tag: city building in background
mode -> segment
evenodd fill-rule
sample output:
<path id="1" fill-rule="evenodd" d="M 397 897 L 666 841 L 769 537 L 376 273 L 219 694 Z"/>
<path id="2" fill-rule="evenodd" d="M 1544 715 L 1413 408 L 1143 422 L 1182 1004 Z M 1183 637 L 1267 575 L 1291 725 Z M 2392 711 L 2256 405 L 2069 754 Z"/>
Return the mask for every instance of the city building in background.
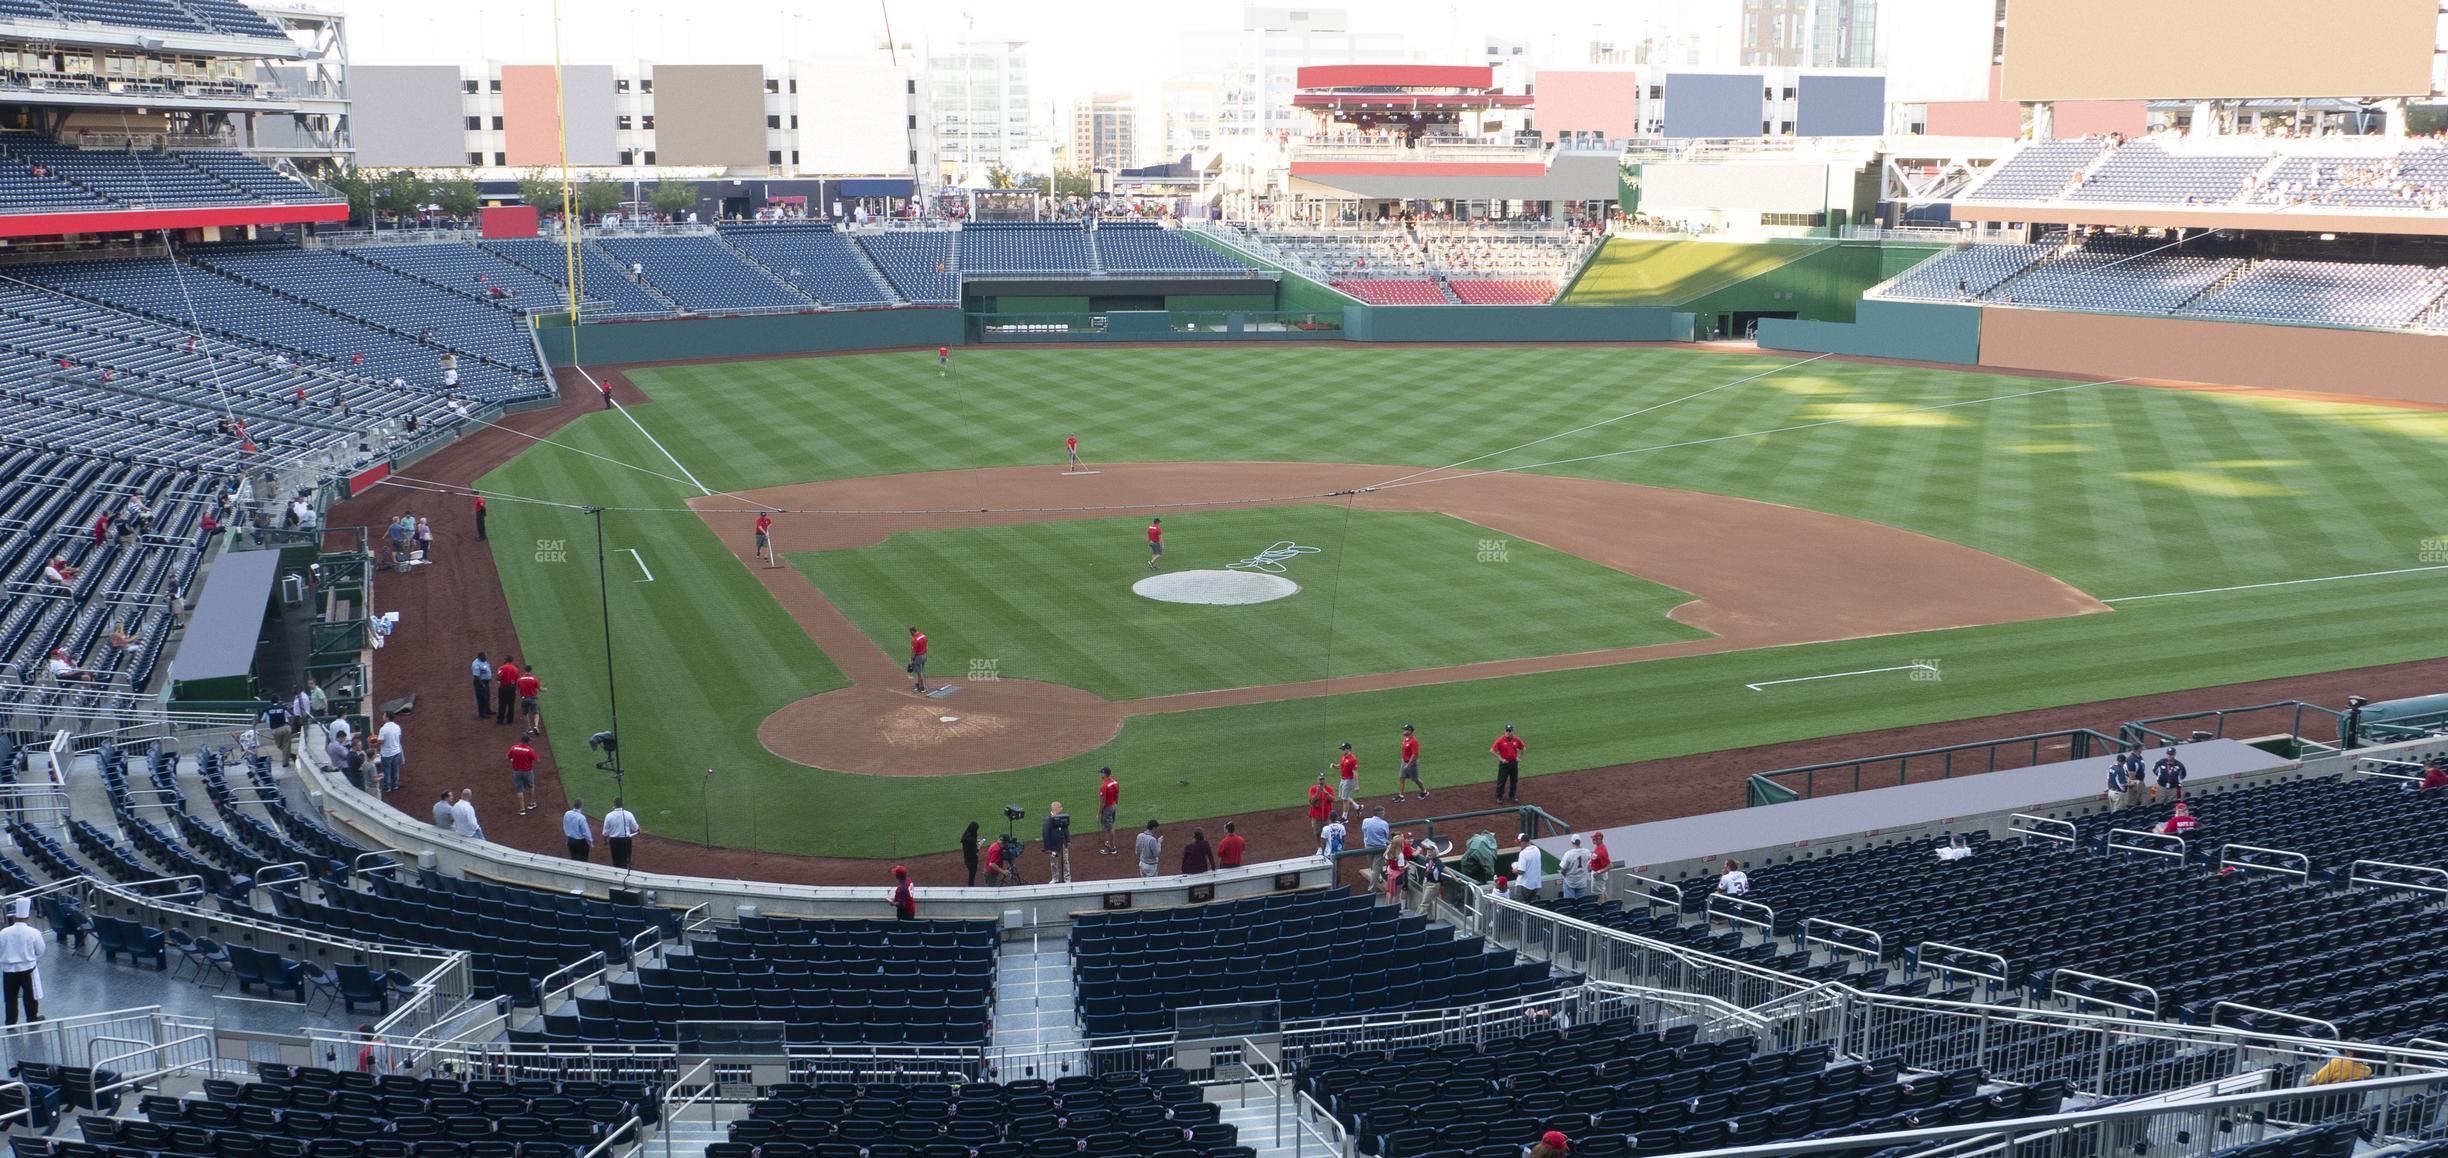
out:
<path id="1" fill-rule="evenodd" d="M 1071 112 L 1065 162 L 1068 167 L 1080 169 L 1102 169 L 1110 172 L 1137 165 L 1140 160 L 1137 135 L 1138 116 L 1135 98 L 1130 94 L 1101 93 L 1082 98 L 1075 103 Z"/>

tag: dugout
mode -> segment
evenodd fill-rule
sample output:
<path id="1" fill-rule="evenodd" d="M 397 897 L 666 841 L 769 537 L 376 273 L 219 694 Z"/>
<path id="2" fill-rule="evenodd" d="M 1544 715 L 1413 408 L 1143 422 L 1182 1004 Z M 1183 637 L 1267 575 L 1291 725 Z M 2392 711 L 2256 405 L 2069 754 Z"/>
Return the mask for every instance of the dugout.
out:
<path id="1" fill-rule="evenodd" d="M 169 669 L 171 705 L 177 707 L 248 702 L 259 699 L 264 675 L 257 661 L 269 625 L 281 620 L 281 607 L 276 597 L 283 552 L 275 550 L 225 551 L 211 562 Z"/>

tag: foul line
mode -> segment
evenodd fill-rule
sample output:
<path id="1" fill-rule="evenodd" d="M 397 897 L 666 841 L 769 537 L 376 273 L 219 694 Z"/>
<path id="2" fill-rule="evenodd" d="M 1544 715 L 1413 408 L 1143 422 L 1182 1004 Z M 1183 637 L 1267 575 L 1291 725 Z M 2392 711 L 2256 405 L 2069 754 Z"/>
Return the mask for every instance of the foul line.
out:
<path id="1" fill-rule="evenodd" d="M 697 487 L 703 495 L 710 496 L 715 493 L 700 481 L 626 409 L 615 400 L 614 407 L 632 422 L 633 426 L 686 477 L 689 483 Z M 577 371 L 600 392 L 604 389 L 582 366 L 576 366 Z"/>
<path id="2" fill-rule="evenodd" d="M 632 555 L 637 564 L 645 575 L 644 579 L 634 582 L 641 582 L 650 583 L 655 581 L 653 575 L 643 562 L 642 556 L 635 548 L 623 549 Z"/>
<path id="3" fill-rule="evenodd" d="M 1917 662 L 1903 665 L 1764 681 L 1746 684 L 1747 689 L 1757 692 L 1771 686 L 1889 672 L 1914 670 L 1937 672 L 1935 665 Z"/>
<path id="4" fill-rule="evenodd" d="M 2102 603 L 2111 604 L 2198 595 L 2323 583 L 2357 579 L 2448 570 L 2448 564 L 2435 565 L 2289 580 L 2103 599 Z"/>

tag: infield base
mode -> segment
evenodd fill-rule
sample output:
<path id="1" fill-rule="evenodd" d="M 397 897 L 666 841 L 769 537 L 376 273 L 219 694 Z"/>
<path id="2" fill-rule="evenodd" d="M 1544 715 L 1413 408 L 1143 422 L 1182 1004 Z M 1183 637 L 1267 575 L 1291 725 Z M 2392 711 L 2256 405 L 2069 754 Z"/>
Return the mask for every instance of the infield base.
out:
<path id="1" fill-rule="evenodd" d="M 1261 572 L 1230 570 L 1195 570 L 1154 575 L 1134 583 L 1132 589 L 1135 594 L 1162 602 L 1208 605 L 1250 605 L 1282 599 L 1299 592 L 1298 584 L 1280 575 Z"/>

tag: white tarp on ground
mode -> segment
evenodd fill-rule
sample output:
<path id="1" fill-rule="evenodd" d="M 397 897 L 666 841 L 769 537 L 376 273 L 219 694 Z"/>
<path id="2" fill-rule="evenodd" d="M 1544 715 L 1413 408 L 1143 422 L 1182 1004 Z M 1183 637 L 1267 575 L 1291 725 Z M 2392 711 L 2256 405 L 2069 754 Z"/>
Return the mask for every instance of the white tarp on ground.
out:
<path id="1" fill-rule="evenodd" d="M 1287 597 L 1300 591 L 1299 585 L 1283 576 L 1261 572 L 1237 570 L 1196 570 L 1152 575 L 1135 583 L 1132 589 L 1135 594 L 1163 602 L 1212 605 L 1243 605 L 1267 602 Z"/>

